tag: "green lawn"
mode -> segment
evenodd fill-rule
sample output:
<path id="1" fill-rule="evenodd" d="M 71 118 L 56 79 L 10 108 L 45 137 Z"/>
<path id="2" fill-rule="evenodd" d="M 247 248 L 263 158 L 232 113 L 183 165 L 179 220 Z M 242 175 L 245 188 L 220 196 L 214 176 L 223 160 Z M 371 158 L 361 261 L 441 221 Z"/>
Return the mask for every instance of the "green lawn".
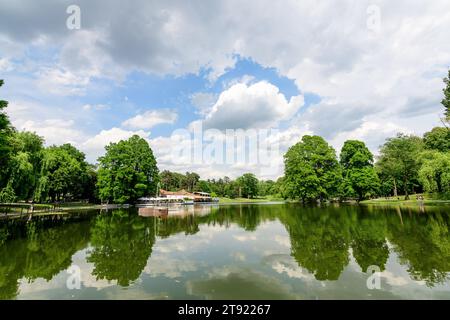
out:
<path id="1" fill-rule="evenodd" d="M 252 202 L 250 203 L 266 202 L 279 201 L 283 201 L 285 200 L 281 198 L 271 197 L 260 197 L 251 199 L 245 198 L 234 198 L 234 199 L 223 197 L 219 197 L 219 203 L 247 203 Z"/>
<path id="2" fill-rule="evenodd" d="M 392 205 L 398 205 L 413 206 L 417 206 L 421 204 L 428 205 L 441 205 L 450 204 L 450 199 L 445 199 L 436 198 L 425 194 L 420 195 L 411 195 L 409 200 L 405 200 L 404 196 L 381 198 L 362 201 L 361 204 L 369 204 Z M 423 196 L 424 200 L 420 201 L 416 199 L 416 196 Z"/>

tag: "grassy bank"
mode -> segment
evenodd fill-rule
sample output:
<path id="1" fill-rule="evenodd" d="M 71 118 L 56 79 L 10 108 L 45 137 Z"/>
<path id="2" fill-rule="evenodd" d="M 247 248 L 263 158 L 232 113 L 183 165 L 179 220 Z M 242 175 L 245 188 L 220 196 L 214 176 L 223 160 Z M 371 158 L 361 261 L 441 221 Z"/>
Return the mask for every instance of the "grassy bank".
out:
<path id="1" fill-rule="evenodd" d="M 380 205 L 394 205 L 398 206 L 399 205 L 409 206 L 432 205 L 450 205 L 450 199 L 439 196 L 435 196 L 423 194 L 417 195 L 411 195 L 409 200 L 405 200 L 405 196 L 393 197 L 386 197 L 368 200 L 362 201 L 361 204 Z M 419 200 L 416 198 L 421 196 L 423 200 Z"/>
<path id="2" fill-rule="evenodd" d="M 267 202 L 280 201 L 284 201 L 284 199 L 280 198 L 271 197 L 267 197 L 249 198 L 251 199 L 245 198 L 234 198 L 234 199 L 223 197 L 219 197 L 219 203 L 256 203 Z"/>
<path id="3" fill-rule="evenodd" d="M 34 204 L 32 205 L 28 203 L 0 203 L 0 218 L 11 217 L 19 217 L 26 216 L 31 213 L 35 216 L 43 215 L 60 214 L 63 212 L 74 210 L 85 210 L 99 208 L 102 206 L 94 204 L 88 203 L 80 202 L 78 203 L 68 203 L 53 205 L 55 204 Z"/>

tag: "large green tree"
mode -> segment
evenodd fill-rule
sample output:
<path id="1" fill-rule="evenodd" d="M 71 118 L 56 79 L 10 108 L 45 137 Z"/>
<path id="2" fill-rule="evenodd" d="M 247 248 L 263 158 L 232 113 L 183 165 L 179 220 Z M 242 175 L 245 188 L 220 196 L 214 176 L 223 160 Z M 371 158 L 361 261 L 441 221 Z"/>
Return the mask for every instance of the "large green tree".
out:
<path id="1" fill-rule="evenodd" d="M 423 142 L 421 138 L 412 135 L 398 134 L 396 137 L 387 139 L 386 143 L 381 147 L 379 160 L 377 163 L 381 172 L 385 175 L 391 177 L 393 182 L 394 196 L 396 193 L 398 180 L 402 182 L 404 194 L 406 199 L 409 199 L 409 191 L 418 184 L 418 172 L 420 167 L 419 156 L 420 153 L 423 149 Z"/>
<path id="2" fill-rule="evenodd" d="M 10 155 L 11 150 L 10 141 L 10 137 L 13 131 L 13 129 L 11 125 L 8 117 L 5 111 L 8 105 L 8 102 L 0 99 L 0 188 L 6 185 L 6 174 L 7 170 L 6 170 L 8 163 Z M 4 80 L 0 80 L 0 88 L 4 84 Z"/>
<path id="3" fill-rule="evenodd" d="M 258 195 L 258 180 L 254 174 L 250 173 L 246 173 L 237 179 L 237 183 L 240 189 L 240 196 L 244 197 L 245 198 L 253 198 Z"/>
<path id="4" fill-rule="evenodd" d="M 165 170 L 160 173 L 160 178 L 161 188 L 170 191 L 177 191 L 185 187 L 185 183 L 186 178 L 183 174 L 166 170 Z"/>
<path id="5" fill-rule="evenodd" d="M 284 181 L 286 189 L 287 195 L 292 198 L 301 199 L 303 202 L 312 200 L 328 198 L 336 192 L 341 180 L 341 171 L 336 156 L 335 150 L 321 137 L 305 135 L 302 140 L 290 148 L 284 156 L 285 164 L 285 177 Z"/>
<path id="6" fill-rule="evenodd" d="M 40 177 L 38 187 L 36 191 L 35 196 L 38 201 L 44 201 L 49 198 L 53 201 L 69 199 L 76 199 L 81 197 L 85 188 L 88 177 L 88 165 L 85 159 L 85 155 L 70 144 L 65 144 L 61 146 L 52 146 L 44 150 L 43 155 Z"/>
<path id="7" fill-rule="evenodd" d="M 199 182 L 200 178 L 200 177 L 197 173 L 193 172 L 186 172 L 184 182 L 184 188 L 191 192 L 195 191 L 197 183 Z"/>
<path id="8" fill-rule="evenodd" d="M 99 196 L 102 201 L 112 201 L 118 203 L 130 203 L 134 202 L 140 197 L 147 195 L 156 195 L 159 178 L 159 174 L 155 158 L 151 149 L 146 140 L 136 135 L 127 140 L 123 140 L 117 143 L 112 143 L 105 147 L 106 153 L 104 156 L 99 158 L 99 165 L 97 186 L 99 191 Z"/>
<path id="9" fill-rule="evenodd" d="M 430 151 L 432 152 L 427 152 L 422 155 L 423 161 L 422 165 L 419 171 L 419 178 L 423 185 L 425 190 L 429 192 L 446 193 L 450 194 L 450 152 L 442 152 Z"/>
<path id="10" fill-rule="evenodd" d="M 15 193 L 19 199 L 26 200 L 33 199 L 34 192 L 38 184 L 43 153 L 43 138 L 34 133 L 23 131 L 25 132 L 17 132 L 12 135 L 11 143 L 13 152 L 8 167 L 8 184 L 14 189 Z"/>
<path id="11" fill-rule="evenodd" d="M 357 196 L 359 201 L 363 200 L 365 197 L 377 194 L 379 186 L 379 180 L 373 166 L 373 156 L 369 149 L 366 146 L 364 142 L 356 140 L 347 140 L 344 144 L 340 154 L 340 163 L 342 167 L 343 177 L 343 187 L 344 195 L 352 197 Z"/>
<path id="12" fill-rule="evenodd" d="M 450 122 L 450 69 L 448 72 L 448 76 L 443 80 L 446 86 L 445 87 L 443 90 L 444 96 L 443 100 L 441 102 L 445 109 L 444 111 L 447 122 Z"/>
<path id="13" fill-rule="evenodd" d="M 447 128 L 441 127 L 434 127 L 431 131 L 424 134 L 424 144 L 426 149 L 435 150 L 442 152 L 446 152 L 450 151 L 450 132 Z"/>

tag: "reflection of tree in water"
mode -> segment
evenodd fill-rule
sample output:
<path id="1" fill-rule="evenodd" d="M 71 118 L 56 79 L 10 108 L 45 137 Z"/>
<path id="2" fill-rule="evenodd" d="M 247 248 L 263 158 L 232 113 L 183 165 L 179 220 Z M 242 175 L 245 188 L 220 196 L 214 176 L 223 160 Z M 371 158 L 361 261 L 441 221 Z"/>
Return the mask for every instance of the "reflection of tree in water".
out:
<path id="1" fill-rule="evenodd" d="M 301 267 L 305 268 L 313 274 L 317 280 L 337 280 L 344 268 L 349 263 L 349 255 L 348 251 L 351 238 L 350 229 L 352 214 L 346 209 L 337 210 L 331 207 L 322 209 L 302 207 L 299 206 L 285 211 L 281 218 L 290 236 L 291 244 L 291 254 Z"/>
<path id="2" fill-rule="evenodd" d="M 38 278 L 42 278 L 48 281 L 60 272 L 68 268 L 71 264 L 71 258 L 75 252 L 82 249 L 87 245 L 89 237 L 89 224 L 85 222 L 75 223 L 67 223 L 63 220 L 59 221 L 52 221 L 53 228 L 44 228 L 48 221 L 40 220 L 36 220 L 30 223 L 18 225 L 10 225 L 10 230 L 14 230 L 16 238 L 5 243 L 0 249 L 0 299 L 10 299 L 15 297 L 18 293 L 18 280 L 24 278 L 31 282 Z M 27 235 L 23 237 L 19 234 Z"/>
<path id="3" fill-rule="evenodd" d="M 388 219 L 389 229 L 388 238 L 394 245 L 395 251 L 398 253 L 400 262 L 408 266 L 408 271 L 413 279 L 425 281 L 427 285 L 431 287 L 435 285 L 446 281 L 450 272 L 450 236 L 449 232 L 450 218 L 448 214 L 443 212 L 439 212 L 423 214 L 414 213 L 410 214 L 403 213 L 403 224 L 400 225 L 398 216 L 392 216 Z"/>
<path id="4" fill-rule="evenodd" d="M 154 219 L 145 219 L 140 217 L 125 210 L 115 210 L 112 214 L 106 215 L 100 215 L 94 220 L 91 231 L 91 244 L 93 248 L 87 260 L 94 264 L 94 268 L 93 275 L 97 276 L 97 279 L 116 280 L 120 286 L 128 286 L 130 283 L 138 278 L 145 267 L 152 251 L 152 247 L 155 242 Z"/>
<path id="5" fill-rule="evenodd" d="M 195 216 L 191 215 L 186 215 L 188 216 L 184 216 L 169 218 L 161 219 L 157 218 L 157 233 L 159 237 L 165 238 L 169 237 L 174 234 L 178 233 L 183 232 L 187 235 L 191 235 L 196 234 L 199 230 L 199 221 Z M 154 219 L 153 217 L 148 219 Z"/>
<path id="6" fill-rule="evenodd" d="M 386 240 L 387 225 L 385 216 L 380 213 L 376 214 L 364 212 L 366 210 L 361 210 L 362 212 L 357 216 L 357 220 L 352 229 L 352 240 L 351 245 L 354 258 L 361 268 L 363 272 L 367 272 L 368 267 L 372 265 L 378 266 L 382 272 L 385 270 L 385 265 L 389 256 L 389 249 Z"/>
<path id="7" fill-rule="evenodd" d="M 418 280 L 425 280 L 430 285 L 443 281 L 450 270 L 450 243 L 448 229 L 448 215 L 434 214 L 430 212 L 423 216 L 417 211 L 404 215 L 400 221 L 395 209 L 390 208 L 346 206 L 336 207 L 331 206 L 319 208 L 287 205 L 283 206 L 272 206 L 268 205 L 258 206 L 241 205 L 237 206 L 225 206 L 213 209 L 210 215 L 197 216 L 171 217 L 166 219 L 144 218 L 126 215 L 120 219 L 106 218 L 111 220 L 113 233 L 108 236 L 108 226 L 100 235 L 109 243 L 103 250 L 105 260 L 109 258 L 113 262 L 104 262 L 106 267 L 96 264 L 96 270 L 103 270 L 104 279 L 125 279 L 121 284 L 125 285 L 137 278 L 142 271 L 151 252 L 151 248 L 145 246 L 138 225 L 144 224 L 146 230 L 152 231 L 150 243 L 153 246 L 155 234 L 164 238 L 182 232 L 188 235 L 196 234 L 203 225 L 216 225 L 228 227 L 233 223 L 248 231 L 255 231 L 261 223 L 278 219 L 284 224 L 290 236 L 292 254 L 298 264 L 313 273 L 318 280 L 337 280 L 349 261 L 349 248 L 351 248 L 356 261 L 365 273 L 370 265 L 377 265 L 384 271 L 389 254 L 386 238 L 394 244 L 403 264 L 409 264 L 411 276 Z M 129 275 L 121 277 L 120 266 L 125 267 L 127 262 L 133 264 L 135 268 L 124 272 Z M 122 224 L 124 218 L 126 227 L 114 226 L 114 222 Z M 129 236 L 130 246 L 125 245 Z M 109 238 L 117 236 L 119 240 Z M 126 232 L 120 228 L 128 228 Z M 119 270 L 116 275 L 113 270 Z"/>
<path id="8" fill-rule="evenodd" d="M 401 263 L 407 265 L 411 276 L 417 280 L 424 280 L 430 286 L 444 281 L 450 271 L 450 259 L 449 216 L 443 211 L 421 213 L 418 211 L 403 213 L 401 219 L 395 209 L 390 208 L 346 206 L 317 208 L 294 205 L 251 205 L 214 207 L 209 215 L 192 215 L 166 218 L 140 217 L 132 211 L 116 210 L 109 214 L 98 215 L 93 220 L 70 223 L 63 221 L 51 221 L 46 224 L 40 220 L 25 226 L 9 225 L 5 228 L 1 228 L 3 243 L 0 247 L 0 298 L 14 298 L 17 294 L 19 279 L 24 278 L 32 281 L 37 278 L 50 279 L 71 265 L 71 258 L 75 252 L 86 247 L 90 236 L 92 248 L 88 260 L 94 264 L 94 274 L 98 279 L 117 280 L 119 285 L 126 286 L 138 278 L 146 265 L 157 236 L 165 238 L 181 233 L 188 235 L 196 234 L 203 226 L 229 226 L 236 225 L 250 232 L 256 230 L 261 223 L 278 219 L 283 223 L 290 237 L 292 255 L 299 265 L 307 269 L 319 280 L 337 280 L 349 261 L 349 247 L 364 273 L 370 265 L 376 265 L 384 270 L 389 253 L 386 238 L 392 243 Z"/>
<path id="9" fill-rule="evenodd" d="M 264 222 L 276 220 L 279 212 L 283 210 L 284 206 L 279 206 L 263 205 L 259 206 L 251 205 L 232 205 L 221 207 L 215 210 L 208 216 L 200 217 L 200 222 L 205 222 L 209 225 L 216 225 L 228 227 L 232 224 L 236 224 L 240 227 L 247 231 L 255 231 L 260 224 Z"/>

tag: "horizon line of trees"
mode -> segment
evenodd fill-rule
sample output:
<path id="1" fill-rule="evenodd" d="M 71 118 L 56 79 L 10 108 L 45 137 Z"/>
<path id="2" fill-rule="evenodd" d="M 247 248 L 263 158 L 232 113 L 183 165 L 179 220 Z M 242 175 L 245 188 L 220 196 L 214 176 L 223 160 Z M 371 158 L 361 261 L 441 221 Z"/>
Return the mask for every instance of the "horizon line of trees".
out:
<path id="1" fill-rule="evenodd" d="M 234 180 L 228 177 L 204 180 L 195 172 L 178 173 L 165 170 L 160 173 L 152 150 L 145 140 L 136 135 L 105 147 L 105 155 L 99 158 L 97 166 L 87 163 L 85 154 L 70 144 L 44 147 L 44 139 L 35 133 L 25 131 L 19 132 L 12 126 L 5 111 L 8 102 L 0 99 L 0 203 L 10 203 L 20 200 L 39 202 L 69 201 L 82 199 L 92 202 L 134 203 L 139 197 L 158 194 L 158 189 L 210 192 L 214 196 L 234 198 L 240 197 L 251 198 L 269 196 L 302 200 L 302 202 L 321 201 L 328 199 L 355 199 L 359 201 L 372 197 L 404 195 L 407 200 L 410 194 L 423 192 L 436 193 L 450 199 L 450 69 L 448 77 L 444 79 L 444 98 L 441 103 L 444 107 L 443 127 L 436 127 L 422 137 L 400 133 L 395 137 L 388 138 L 380 148 L 380 155 L 376 161 L 364 142 L 356 140 L 346 140 L 338 158 L 335 151 L 322 137 L 305 135 L 284 154 L 285 171 L 283 176 L 276 180 L 258 180 L 254 174 L 246 173 Z M 0 79 L 0 87 L 4 84 Z"/>

